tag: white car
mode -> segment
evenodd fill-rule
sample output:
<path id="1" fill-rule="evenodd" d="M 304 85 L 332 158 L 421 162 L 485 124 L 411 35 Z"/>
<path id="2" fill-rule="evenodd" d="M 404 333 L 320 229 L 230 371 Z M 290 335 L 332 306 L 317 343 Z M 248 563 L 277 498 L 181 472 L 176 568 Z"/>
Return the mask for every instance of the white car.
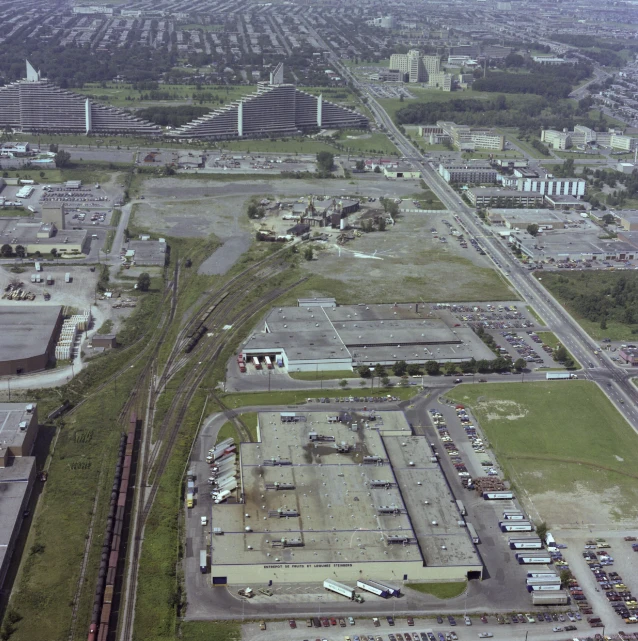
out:
<path id="1" fill-rule="evenodd" d="M 493 633 L 489 632 L 482 632 L 477 636 L 480 638 L 491 638 L 493 637 Z"/>
<path id="2" fill-rule="evenodd" d="M 201 516 L 201 520 L 200 518 L 201 524 L 202 526 L 206 526 L 207 524 L 207 516 Z"/>
<path id="3" fill-rule="evenodd" d="M 563 631 L 563 627 L 557 626 L 555 627 L 553 627 L 552 630 L 554 632 L 561 632 Z"/>
<path id="4" fill-rule="evenodd" d="M 472 624 L 472 622 L 469 616 L 465 615 L 464 617 L 464 621 L 466 626 L 471 626 Z"/>

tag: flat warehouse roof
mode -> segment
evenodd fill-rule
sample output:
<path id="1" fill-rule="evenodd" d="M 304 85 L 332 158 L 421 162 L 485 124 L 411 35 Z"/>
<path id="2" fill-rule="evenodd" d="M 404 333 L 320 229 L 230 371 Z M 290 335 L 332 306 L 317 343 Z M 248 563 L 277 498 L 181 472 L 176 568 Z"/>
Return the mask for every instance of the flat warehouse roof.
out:
<path id="1" fill-rule="evenodd" d="M 26 427 L 28 427 L 35 413 L 35 404 L 5 403 L 0 403 L 0 448 L 5 448 L 20 447 L 23 443 L 26 431 L 20 428 L 20 423 L 26 423 Z M 34 409 L 28 413 L 27 409 L 29 406 Z"/>
<path id="2" fill-rule="evenodd" d="M 259 415 L 261 443 L 241 443 L 241 480 L 245 503 L 213 505 L 214 524 L 223 530 L 223 536 L 214 537 L 212 565 L 262 565 L 270 563 L 328 563 L 413 562 L 419 565 L 480 565 L 466 532 L 455 523 L 457 510 L 438 465 L 431 463 L 426 437 L 409 437 L 409 427 L 403 412 L 378 412 L 374 414 L 340 414 L 342 422 L 336 422 L 336 413 L 295 411 L 295 418 L 270 411 Z M 441 525 L 436 529 L 422 522 L 425 512 L 416 510 L 412 515 L 410 506 L 429 499 Z M 427 481 L 427 487 L 419 486 L 409 474 L 415 474 Z M 293 485 L 294 489 L 276 490 L 275 483 Z M 365 457 L 378 457 L 379 463 L 365 463 Z M 410 468 L 408 458 L 417 462 L 416 470 Z M 447 548 L 447 554 L 438 550 L 442 542 Z M 405 430 L 406 434 L 394 436 L 398 430 Z M 395 461 L 399 469 L 400 479 L 394 467 Z M 378 489 L 372 481 L 382 481 Z M 391 543 L 392 536 L 401 543 Z"/>
<path id="3" fill-rule="evenodd" d="M 0 360 L 7 361 L 25 359 L 44 354 L 51 338 L 61 311 L 61 306 L 18 306 L 10 304 L 0 305 Z"/>
<path id="4" fill-rule="evenodd" d="M 244 348 L 246 352 L 284 351 L 290 362 L 352 358 L 356 363 L 383 362 L 398 360 L 415 361 L 432 360 L 492 359 L 491 351 L 468 328 L 451 328 L 441 319 L 431 316 L 423 305 L 409 303 L 398 305 L 361 305 L 332 307 L 304 306 L 273 309 L 266 318 L 263 332 L 254 334 L 247 340 Z"/>

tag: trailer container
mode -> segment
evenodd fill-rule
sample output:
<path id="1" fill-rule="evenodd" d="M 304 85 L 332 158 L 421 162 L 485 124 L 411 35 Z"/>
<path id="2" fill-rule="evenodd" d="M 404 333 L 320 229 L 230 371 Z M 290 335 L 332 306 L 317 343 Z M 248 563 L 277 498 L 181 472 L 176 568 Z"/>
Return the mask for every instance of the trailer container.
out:
<path id="1" fill-rule="evenodd" d="M 41 263 L 37 261 L 35 263 L 35 268 L 36 272 L 38 272 L 42 271 Z"/>
<path id="2" fill-rule="evenodd" d="M 208 558 L 207 551 L 205 550 L 200 550 L 200 572 L 202 573 L 206 573 L 208 569 Z"/>
<path id="3" fill-rule="evenodd" d="M 265 356 L 264 361 L 266 365 L 267 369 L 273 369 L 273 365 L 271 360 L 269 356 Z"/>
<path id="4" fill-rule="evenodd" d="M 509 543 L 510 549 L 534 549 L 538 550 L 542 549 L 542 541 L 537 537 L 530 537 L 528 538 L 510 538 Z"/>
<path id="5" fill-rule="evenodd" d="M 221 503 L 230 497 L 232 491 L 228 490 L 223 490 L 218 494 L 216 495 L 214 499 L 214 503 L 218 504 Z"/>
<path id="6" fill-rule="evenodd" d="M 561 585 L 561 580 L 558 576 L 554 574 L 553 576 L 537 577 L 527 577 L 526 582 L 526 586 L 535 585 Z"/>
<path id="7" fill-rule="evenodd" d="M 553 592 L 562 590 L 560 584 L 535 584 L 533 585 L 527 585 L 527 590 L 531 593 L 540 591 L 541 592 Z"/>
<path id="8" fill-rule="evenodd" d="M 65 283 L 70 283 L 71 281 L 71 274 L 67 272 L 66 274 L 65 272 Z"/>
<path id="9" fill-rule="evenodd" d="M 534 526 L 528 521 L 508 521 L 499 521 L 499 526 L 502 532 L 525 531 L 532 531 Z"/>
<path id="10" fill-rule="evenodd" d="M 528 578 L 553 578 L 557 576 L 555 572 L 554 572 L 549 568 L 540 568 L 536 570 L 528 572 L 527 575 Z"/>
<path id="11" fill-rule="evenodd" d="M 466 525 L 471 538 L 473 543 L 475 544 L 479 544 L 480 543 L 480 539 L 474 527 L 471 523 L 467 522 Z"/>
<path id="12" fill-rule="evenodd" d="M 262 367 L 258 357 L 253 357 L 252 360 L 254 367 L 259 370 L 263 368 Z"/>
<path id="13" fill-rule="evenodd" d="M 365 590 L 383 598 L 388 598 L 389 594 L 387 590 L 382 586 L 372 581 L 367 581 L 357 580 L 357 587 L 363 590 Z"/>
<path id="14" fill-rule="evenodd" d="M 355 600 L 358 596 L 353 588 L 341 583 L 329 579 L 325 579 L 323 583 L 324 589 L 331 591 L 346 597 L 351 600 Z"/>
<path id="15" fill-rule="evenodd" d="M 551 564 L 552 560 L 550 555 L 541 553 L 525 552 L 520 553 L 516 553 L 516 557 L 519 564 L 545 564 L 543 565 Z"/>
<path id="16" fill-rule="evenodd" d="M 510 491 L 487 491 L 483 493 L 483 499 L 488 500 L 510 500 L 514 499 L 514 494 Z"/>
<path id="17" fill-rule="evenodd" d="M 562 380 L 577 379 L 578 375 L 567 372 L 546 372 L 546 380 Z"/>
<path id="18" fill-rule="evenodd" d="M 456 504 L 458 508 L 460 513 L 462 516 L 466 516 L 467 514 L 466 508 L 465 507 L 462 501 L 458 500 L 456 500 Z"/>
<path id="19" fill-rule="evenodd" d="M 542 592 L 536 591 L 532 593 L 532 601 L 534 605 L 567 605 L 569 602 L 569 595 L 564 591 L 548 592 L 546 591 Z"/>
<path id="20" fill-rule="evenodd" d="M 222 484 L 218 485 L 218 488 L 217 488 L 220 493 L 224 491 L 230 491 L 228 492 L 234 491 L 237 487 L 237 479 L 233 478 L 226 481 Z"/>

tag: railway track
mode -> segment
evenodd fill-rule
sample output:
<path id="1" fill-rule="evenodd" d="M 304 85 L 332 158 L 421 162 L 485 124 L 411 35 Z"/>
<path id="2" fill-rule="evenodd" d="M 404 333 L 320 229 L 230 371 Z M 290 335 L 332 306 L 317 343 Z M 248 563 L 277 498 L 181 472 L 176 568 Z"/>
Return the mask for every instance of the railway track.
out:
<path id="1" fill-rule="evenodd" d="M 246 294 L 249 290 L 234 293 L 216 312 L 217 321 L 232 324 L 232 329 L 227 335 L 216 334 L 207 345 L 209 355 L 196 364 L 180 384 L 174 395 L 173 401 L 164 420 L 161 432 L 152 449 L 149 448 L 152 425 L 145 425 L 144 443 L 147 448 L 143 466 L 144 476 L 139 476 L 137 500 L 131 527 L 132 537 L 127 564 L 129 574 L 127 584 L 122 591 L 122 616 L 120 627 L 119 641 L 132 641 L 135 610 L 135 599 L 144 528 L 158 492 L 162 476 L 169 461 L 183 421 L 194 396 L 207 374 L 214 368 L 225 346 L 230 343 L 238 331 L 264 307 L 309 278 L 305 277 L 284 289 L 276 288 L 265 294 L 245 309 L 241 309 L 235 314 L 222 316 L 222 311 L 233 309 L 232 299 Z M 235 416 L 232 420 L 235 420 L 242 439 L 250 440 L 249 430 L 239 417 Z M 214 392 L 213 397 L 225 411 L 231 411 Z M 197 359 L 198 353 L 193 353 L 188 360 Z M 260 282 L 252 279 L 253 287 Z"/>

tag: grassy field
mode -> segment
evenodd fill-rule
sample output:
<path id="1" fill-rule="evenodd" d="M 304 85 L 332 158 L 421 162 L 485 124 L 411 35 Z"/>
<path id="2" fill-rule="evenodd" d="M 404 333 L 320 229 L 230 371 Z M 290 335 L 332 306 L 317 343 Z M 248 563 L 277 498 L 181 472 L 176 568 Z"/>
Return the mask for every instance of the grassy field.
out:
<path id="1" fill-rule="evenodd" d="M 547 345 L 553 349 L 555 349 L 561 344 L 555 334 L 551 332 L 537 332 L 537 334 L 543 343 Z M 576 360 L 571 353 L 567 350 L 568 357 L 574 362 L 574 367 L 570 369 L 581 369 L 581 365 Z M 557 362 L 556 365 L 560 365 Z"/>
<path id="2" fill-rule="evenodd" d="M 581 316 L 570 306 L 570 302 L 560 297 L 560 288 L 567 284 L 576 288 L 576 292 L 581 296 L 594 293 L 604 293 L 609 289 L 613 288 L 619 280 L 625 277 L 633 280 L 638 278 L 637 272 L 619 271 L 602 271 L 598 270 L 594 272 L 568 272 L 562 273 L 542 272 L 542 283 L 566 308 L 590 336 L 596 340 L 608 339 L 621 341 L 625 340 L 630 341 L 636 340 L 638 332 L 638 323 L 625 323 L 612 319 L 608 319 L 606 329 L 602 329 L 599 322 L 589 320 Z"/>
<path id="3" fill-rule="evenodd" d="M 391 155 L 398 155 L 398 151 L 396 147 L 385 134 L 380 132 L 364 133 L 360 131 L 344 130 L 339 132 L 337 142 L 345 148 L 348 153 L 353 154 L 368 154 Z"/>
<path id="4" fill-rule="evenodd" d="M 181 641 L 241 641 L 241 633 L 240 624 L 233 622 L 211 621 L 183 622 L 180 627 L 180 637 Z"/>
<path id="5" fill-rule="evenodd" d="M 467 587 L 467 582 L 451 582 L 449 583 L 408 583 L 405 587 L 419 592 L 432 595 L 440 599 L 448 599 L 457 597 L 464 593 Z"/>
<path id="6" fill-rule="evenodd" d="M 335 154 L 335 148 L 327 143 L 307 138 L 291 138 L 293 139 L 263 140 L 255 140 L 237 141 L 218 143 L 219 147 L 231 151 L 241 151 L 247 153 L 262 153 L 266 152 L 292 154 L 315 154 L 321 151 L 327 151 Z"/>
<path id="7" fill-rule="evenodd" d="M 499 151 L 477 150 L 478 151 L 464 152 L 462 155 L 463 159 L 469 160 L 472 159 L 486 159 L 494 157 L 495 158 L 520 158 L 521 156 L 520 152 L 516 151 Z"/>
<path id="8" fill-rule="evenodd" d="M 518 137 L 518 129 L 508 128 L 497 128 L 496 130 L 504 135 L 508 141 L 519 147 L 533 158 L 540 159 L 545 159 L 550 157 L 545 156 L 536 149 L 528 142 Z"/>
<path id="9" fill-rule="evenodd" d="M 250 433 L 252 443 L 257 441 L 257 430 L 258 414 L 255 412 L 248 412 L 241 415 L 242 420 L 246 425 Z M 236 427 L 233 421 L 227 421 L 222 427 L 219 432 L 216 442 L 217 443 L 229 438 L 233 438 L 237 444 L 239 440 Z"/>
<path id="10" fill-rule="evenodd" d="M 565 159 L 572 159 L 599 160 L 603 158 L 600 154 L 594 153 L 586 153 L 567 151 L 559 150 L 555 150 L 554 153 L 557 157 Z"/>
<path id="11" fill-rule="evenodd" d="M 527 497 L 541 517 L 549 523 L 581 521 L 591 515 L 578 513 L 564 508 L 577 500 L 580 511 L 599 509 L 600 518 L 594 513 L 590 518 L 602 520 L 606 511 L 612 519 L 635 518 L 638 514 L 638 475 L 635 470 L 638 462 L 638 437 L 595 383 L 573 380 L 519 384 L 492 384 L 478 388 L 470 385 L 461 385 L 448 394 L 450 399 L 470 406 L 506 474 L 515 486 L 520 498 Z M 600 500 L 600 505 L 584 504 Z"/>
<path id="12" fill-rule="evenodd" d="M 419 207 L 423 209 L 438 210 L 442 210 L 446 209 L 445 205 L 440 201 L 433 191 L 428 188 L 405 197 L 408 198 L 419 203 Z M 410 208 L 409 203 L 407 208 Z"/>

